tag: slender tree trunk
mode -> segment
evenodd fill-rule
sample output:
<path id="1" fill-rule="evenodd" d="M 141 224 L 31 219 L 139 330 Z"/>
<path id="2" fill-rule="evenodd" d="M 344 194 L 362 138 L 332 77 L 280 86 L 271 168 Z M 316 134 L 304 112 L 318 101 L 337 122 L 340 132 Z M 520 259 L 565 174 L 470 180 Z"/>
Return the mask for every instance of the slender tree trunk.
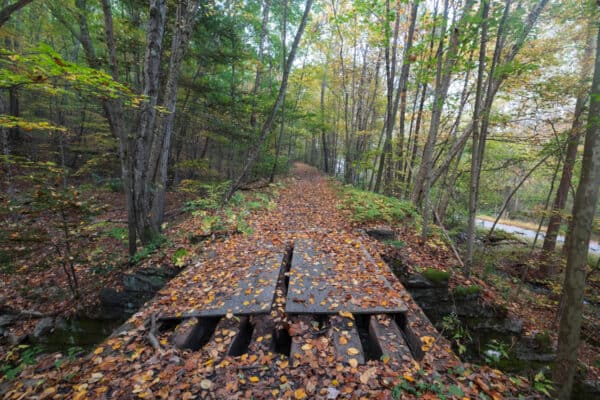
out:
<path id="1" fill-rule="evenodd" d="M 414 167 L 418 150 L 418 143 L 421 124 L 425 100 L 426 100 L 427 88 L 427 84 L 423 84 L 423 88 L 415 125 L 415 129 L 411 154 L 410 161 L 407 165 L 408 165 L 408 172 L 407 177 L 405 181 L 405 192 L 404 197 L 407 198 L 409 197 L 410 189 L 411 182 L 413 177 L 413 167 Z"/>
<path id="2" fill-rule="evenodd" d="M 487 235 L 488 238 L 490 238 L 494 231 L 496 226 L 505 210 L 506 210 L 511 201 L 513 197 L 524 183 L 539 166 L 546 162 L 546 160 L 552 155 L 550 154 L 541 159 L 538 163 L 535 164 L 533 168 L 528 171 L 527 173 L 519 182 L 508 195 L 505 199 L 501 207 L 497 217 L 494 222 Z"/>
<path id="3" fill-rule="evenodd" d="M 391 182 L 392 144 L 392 136 L 395 119 L 394 100 L 394 85 L 396 74 L 397 45 L 399 30 L 399 9 L 396 7 L 395 14 L 394 27 L 391 36 L 389 30 L 389 21 L 385 20 L 385 60 L 386 82 L 386 116 L 384 125 L 385 139 L 382 153 L 381 153 L 378 171 L 374 189 L 375 192 L 380 192 L 381 188 L 384 169 L 387 161 L 389 165 L 386 175 L 385 188 L 384 192 L 388 193 Z M 386 0 L 386 18 L 391 13 L 390 5 L 390 1 Z"/>
<path id="4" fill-rule="evenodd" d="M 592 69 L 594 45 L 594 41 L 593 22 L 589 26 L 584 55 L 581 61 L 580 88 L 579 92 L 577 96 L 571 131 L 569 137 L 560 180 L 555 199 L 553 204 L 547 229 L 542 248 L 540 260 L 540 268 L 543 276 L 547 276 L 550 272 L 552 263 L 551 256 L 554 252 L 556 247 L 556 241 L 562 220 L 562 213 L 565 207 L 570 187 L 573 171 L 577 156 L 577 150 L 584 128 L 582 118 L 588 97 L 587 89 L 585 83 L 592 74 Z"/>
<path id="5" fill-rule="evenodd" d="M 399 175 L 403 170 L 405 126 L 406 120 L 407 94 L 411 60 L 411 53 L 417 17 L 419 2 L 418 0 L 413 0 L 411 7 L 410 23 L 403 55 L 403 62 L 400 75 L 399 86 L 400 111 L 399 112 L 399 131 L 397 147 L 397 156 L 398 160 L 396 166 L 396 170 Z M 400 176 L 398 180 L 402 181 L 404 177 Z"/>
<path id="6" fill-rule="evenodd" d="M 148 170 L 153 171 L 150 182 L 154 188 L 154 192 L 150 202 L 152 231 L 160 232 L 164 214 L 167 180 L 167 168 L 175 117 L 177 98 L 178 82 L 180 71 L 194 25 L 195 19 L 199 6 L 200 0 L 178 1 L 176 12 L 176 20 L 174 25 L 171 46 L 171 52 L 163 102 L 164 111 L 158 117 L 157 128 L 153 135 L 152 145 L 150 149 Z"/>
<path id="7" fill-rule="evenodd" d="M 13 13 L 17 12 L 24 7 L 31 3 L 34 0 L 19 0 L 15 2 L 0 9 L 0 27 L 2 27 L 10 18 Z"/>
<path id="8" fill-rule="evenodd" d="M 250 151 L 246 161 L 242 169 L 238 175 L 233 181 L 224 199 L 228 201 L 242 183 L 248 172 L 254 165 L 258 157 L 259 151 L 267 136 L 274 122 L 279 109 L 283 101 L 284 95 L 287 89 L 288 79 L 295 57 L 298 46 L 306 25 L 313 0 L 307 0 L 301 22 L 292 44 L 286 65 L 285 72 L 282 78 L 277 98 L 268 116 L 261 129 L 259 137 Z"/>
<path id="9" fill-rule="evenodd" d="M 283 92 L 283 98 L 281 108 L 281 120 L 279 137 L 276 143 L 276 151 L 275 158 L 272 170 L 269 178 L 269 182 L 272 183 L 274 179 L 276 173 L 280 151 L 282 145 L 285 126 L 286 95 L 287 91 Z M 283 0 L 283 18 L 281 38 L 282 44 L 282 74 L 284 75 L 287 73 L 285 69 L 286 67 L 286 60 L 287 56 L 286 51 L 287 18 L 287 0 Z"/>
<path id="10" fill-rule="evenodd" d="M 483 0 L 481 5 L 482 11 L 481 45 L 480 46 L 476 96 L 475 100 L 473 122 L 473 136 L 470 185 L 468 211 L 467 246 L 465 260 L 464 273 L 468 278 L 473 262 L 474 226 L 477 206 L 478 188 L 478 177 L 481 172 L 482 160 L 479 159 L 480 133 L 479 128 L 479 122 L 481 114 L 481 106 L 483 90 L 483 78 L 485 67 L 487 37 L 489 5 L 489 0 Z M 507 6 L 505 13 L 509 10 Z"/>
<path id="11" fill-rule="evenodd" d="M 250 124 L 252 128 L 256 128 L 256 116 L 258 99 L 262 78 L 263 68 L 264 48 L 265 38 L 267 32 L 271 0 L 264 0 L 263 7 L 263 15 L 259 40 L 258 61 L 254 85 L 252 92 L 252 109 L 250 119 Z"/>
<path id="12" fill-rule="evenodd" d="M 321 134 L 322 144 L 323 160 L 324 170 L 326 174 L 329 173 L 329 160 L 328 155 L 327 134 L 327 130 L 325 122 L 325 94 L 326 86 L 327 66 L 324 66 L 323 70 L 323 74 L 321 84 L 320 100 Z"/>
<path id="13" fill-rule="evenodd" d="M 590 105 L 587 131 L 585 139 L 583 160 L 579 185 L 576 192 L 573 209 L 573 229 L 569 240 L 563 297 L 564 309 L 561 315 L 558 342 L 557 355 L 553 370 L 553 379 L 558 399 L 565 400 L 570 398 L 572 389 L 578 354 L 582 317 L 582 308 L 586 275 L 585 269 L 589 247 L 589 243 L 597 204 L 600 185 L 600 121 L 598 117 L 600 113 L 600 29 L 598 35 L 596 48 L 595 71 L 592 84 Z"/>

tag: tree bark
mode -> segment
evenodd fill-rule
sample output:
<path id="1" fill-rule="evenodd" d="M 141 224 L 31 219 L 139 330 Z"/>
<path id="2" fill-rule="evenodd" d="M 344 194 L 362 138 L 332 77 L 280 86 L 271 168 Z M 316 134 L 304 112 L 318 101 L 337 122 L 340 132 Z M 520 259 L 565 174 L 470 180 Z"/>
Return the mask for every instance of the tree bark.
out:
<path id="1" fill-rule="evenodd" d="M 487 37 L 489 5 L 489 0 L 483 0 L 481 5 L 482 11 L 481 43 L 479 52 L 477 84 L 473 118 L 473 133 L 471 167 L 470 185 L 468 211 L 467 241 L 464 269 L 465 276 L 469 276 L 473 261 L 474 228 L 477 205 L 478 189 L 478 178 L 481 172 L 482 160 L 479 159 L 480 133 L 479 128 L 479 122 L 481 114 L 481 106 L 483 91 L 483 78 L 485 67 Z M 507 14 L 509 3 L 505 9 L 505 15 Z"/>
<path id="2" fill-rule="evenodd" d="M 504 212 L 508 207 L 513 197 L 517 192 L 520 188 L 536 169 L 545 162 L 552 155 L 550 154 L 543 158 L 530 169 L 527 173 L 513 189 L 504 200 L 497 217 L 494 222 L 487 235 L 487 238 L 490 238 L 494 231 L 496 226 Z"/>
<path id="3" fill-rule="evenodd" d="M 140 106 L 137 128 L 135 134 L 133 154 L 133 190 L 136 228 L 139 236 L 143 243 L 150 243 L 159 233 L 159 229 L 152 224 L 148 190 L 152 190 L 148 186 L 150 171 L 147 170 L 150 150 L 152 143 L 152 137 L 156 124 L 156 119 L 159 91 L 161 58 L 167 7 L 166 0 L 150 0 L 149 18 L 147 27 L 146 44 L 146 51 L 144 60 L 143 81 L 143 87 L 142 94 L 145 99 Z"/>
<path id="4" fill-rule="evenodd" d="M 285 91 L 283 95 L 282 103 L 281 108 L 281 117 L 280 130 L 278 139 L 276 143 L 276 151 L 275 158 L 271 173 L 269 179 L 269 183 L 273 183 L 278 165 L 278 161 L 280 154 L 283 138 L 285 127 L 286 96 L 287 91 Z M 286 75 L 286 60 L 287 56 L 286 51 L 287 19 L 287 11 L 288 5 L 287 0 L 283 0 L 283 19 L 281 36 L 282 46 L 282 74 Z"/>
<path id="5" fill-rule="evenodd" d="M 18 11 L 32 2 L 34 0 L 19 0 L 14 3 L 4 7 L 0 11 L 0 27 L 2 27 L 10 18 L 12 14 Z"/>
<path id="6" fill-rule="evenodd" d="M 565 400 L 570 398 L 572 389 L 578 354 L 582 317 L 582 307 L 586 275 L 585 270 L 590 239 L 600 186 L 600 121 L 598 117 L 600 113 L 600 30 L 598 30 L 596 50 L 595 69 L 591 91 L 588 124 L 585 140 L 580 182 L 576 192 L 573 208 L 573 229 L 569 239 L 563 298 L 564 309 L 561 314 L 556 361 L 553 370 L 553 379 L 558 399 Z"/>
<path id="7" fill-rule="evenodd" d="M 583 59 L 581 61 L 580 88 L 577 96 L 571 129 L 565 154 L 561 176 L 555 199 L 552 208 L 542 248 L 540 260 L 540 268 L 543 276 L 547 276 L 550 271 L 551 257 L 555 250 L 556 246 L 556 241 L 562 220 L 562 213 L 566 204 L 570 187 L 574 167 L 577 156 L 577 149 L 584 130 L 582 118 L 588 97 L 588 92 L 585 83 L 592 74 L 592 69 L 594 45 L 594 39 L 593 24 L 590 22 Z"/>
<path id="8" fill-rule="evenodd" d="M 396 7 L 395 14 L 394 27 L 391 36 L 389 30 L 389 21 L 385 20 L 385 60 L 386 82 L 386 116 L 383 129 L 385 133 L 385 137 L 383 149 L 380 157 L 380 161 L 374 189 L 375 192 L 380 192 L 382 183 L 383 174 L 386 164 L 386 159 L 388 164 L 384 186 L 384 191 L 389 195 L 389 186 L 391 182 L 392 142 L 392 136 L 396 112 L 394 105 L 394 85 L 396 74 L 397 44 L 399 32 L 399 9 Z M 390 1 L 386 0 L 386 18 L 391 13 L 390 5 Z M 390 38 L 392 42 L 390 46 Z"/>
<path id="9" fill-rule="evenodd" d="M 322 145 L 323 159 L 324 171 L 327 175 L 329 172 L 329 159 L 328 154 L 327 135 L 327 131 L 325 123 L 325 94 L 326 86 L 327 66 L 324 66 L 323 71 L 323 75 L 321 83 L 320 100 L 321 133 Z"/>
<path id="10" fill-rule="evenodd" d="M 264 46 L 268 22 L 271 3 L 271 0 L 264 0 L 263 7 L 263 16 L 261 26 L 261 30 L 259 38 L 258 62 L 252 94 L 252 109 L 250 119 L 250 126 L 255 129 L 256 126 L 256 115 L 258 99 L 257 99 L 262 80 L 264 51 Z"/>
<path id="11" fill-rule="evenodd" d="M 407 94 L 408 86 L 408 81 L 411 63 L 411 53 L 417 17 L 419 2 L 418 0 L 413 0 L 411 7 L 410 23 L 403 55 L 403 62 L 400 75 L 399 84 L 399 95 L 400 100 L 399 121 L 399 131 L 397 147 L 397 156 L 398 160 L 396 166 L 396 170 L 398 174 L 402 174 L 403 169 L 405 125 L 406 121 Z M 398 180 L 402 181 L 404 177 L 400 176 Z"/>
<path id="12" fill-rule="evenodd" d="M 150 206 L 151 212 L 151 224 L 154 231 L 159 232 L 164 216 L 167 176 L 168 159 L 174 125 L 177 100 L 178 82 L 181 68 L 193 28 L 200 1 L 196 0 L 178 1 L 171 45 L 171 52 L 163 102 L 164 111 L 158 117 L 157 130 L 153 134 L 152 146 L 150 150 L 148 170 L 153 171 L 150 177 L 150 183 L 154 189 L 154 194 L 151 198 Z"/>

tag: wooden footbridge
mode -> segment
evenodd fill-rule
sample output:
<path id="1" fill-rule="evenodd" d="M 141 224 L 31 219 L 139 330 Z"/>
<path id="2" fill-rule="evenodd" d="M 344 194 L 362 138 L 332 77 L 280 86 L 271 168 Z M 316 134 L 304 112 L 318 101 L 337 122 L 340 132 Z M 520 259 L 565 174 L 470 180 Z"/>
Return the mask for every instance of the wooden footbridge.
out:
<path id="1" fill-rule="evenodd" d="M 341 244 L 332 242 L 333 238 L 320 235 L 294 235 L 293 245 L 258 257 L 231 281 L 222 285 L 230 288 L 229 292 L 215 293 L 217 300 L 202 309 L 172 314 L 164 312 L 157 317 L 159 335 L 167 335 L 171 344 L 184 349 L 198 350 L 226 342 L 226 348 L 220 347 L 222 355 L 237 356 L 247 354 L 281 353 L 289 356 L 292 364 L 314 346 L 328 347 L 337 360 L 357 366 L 371 359 L 383 360 L 387 363 L 405 363 L 423 356 L 421 337 L 411 329 L 407 316 L 407 307 L 402 295 L 380 271 L 388 266 L 377 263 L 358 239 Z M 223 336 L 231 340 L 224 341 Z"/>

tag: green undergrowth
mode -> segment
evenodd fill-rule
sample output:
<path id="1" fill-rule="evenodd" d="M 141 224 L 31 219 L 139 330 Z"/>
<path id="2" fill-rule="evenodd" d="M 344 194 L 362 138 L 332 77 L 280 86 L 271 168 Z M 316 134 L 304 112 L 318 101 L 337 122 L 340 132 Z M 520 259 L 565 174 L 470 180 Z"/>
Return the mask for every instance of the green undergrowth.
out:
<path id="1" fill-rule="evenodd" d="M 351 211 L 353 222 L 363 223 L 380 222 L 392 224 L 397 224 L 408 221 L 413 222 L 418 222 L 419 214 L 411 202 L 405 201 L 375 193 L 357 189 L 349 185 L 341 186 L 340 192 L 341 202 L 339 207 Z"/>
<path id="2" fill-rule="evenodd" d="M 439 283 L 446 282 L 449 280 L 450 276 L 450 272 L 440 270 L 432 268 L 427 268 L 422 274 L 425 278 L 434 283 Z"/>
<path id="3" fill-rule="evenodd" d="M 224 196 L 229 187 L 229 182 L 197 184 L 193 186 L 187 183 L 188 191 L 191 186 L 196 193 L 202 193 L 195 199 L 187 202 L 184 207 L 184 211 L 189 212 L 195 217 L 200 219 L 200 234 L 204 236 L 214 234 L 224 234 L 228 232 L 235 232 L 250 235 L 253 231 L 248 221 L 249 216 L 253 211 L 270 210 L 276 206 L 276 199 L 282 184 L 272 184 L 266 191 L 256 192 L 236 192 L 227 203 L 223 203 Z"/>
<path id="4" fill-rule="evenodd" d="M 465 297 L 481 293 L 482 290 L 480 286 L 476 285 L 471 285 L 467 286 L 459 285 L 460 286 L 456 286 L 453 290 L 453 294 L 458 297 Z"/>

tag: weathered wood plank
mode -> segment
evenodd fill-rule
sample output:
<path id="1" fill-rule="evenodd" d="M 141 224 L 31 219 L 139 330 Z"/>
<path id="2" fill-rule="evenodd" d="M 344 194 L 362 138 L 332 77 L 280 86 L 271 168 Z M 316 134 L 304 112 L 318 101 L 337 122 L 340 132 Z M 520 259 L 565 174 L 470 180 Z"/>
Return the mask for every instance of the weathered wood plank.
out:
<path id="1" fill-rule="evenodd" d="M 170 338 L 170 342 L 177 347 L 184 349 L 198 350 L 209 341 L 219 322 L 220 318 L 216 317 L 209 317 L 207 318 L 192 318 L 182 321 L 175 329 Z"/>
<path id="2" fill-rule="evenodd" d="M 331 249 L 323 250 L 318 243 L 314 243 L 312 239 L 301 238 L 295 242 L 290 273 L 290 281 L 287 295 L 286 312 L 290 314 L 335 314 L 341 311 L 346 311 L 355 314 L 399 313 L 406 312 L 406 307 L 400 295 L 396 295 L 389 282 L 381 274 L 371 273 L 376 267 L 372 258 L 364 256 L 364 250 L 359 251 L 354 250 L 358 255 L 354 263 L 344 263 L 344 255 L 333 253 Z"/>
<path id="3" fill-rule="evenodd" d="M 282 253 L 263 262 L 257 263 L 249 267 L 246 272 L 238 281 L 228 283 L 234 289 L 229 293 L 217 293 L 214 297 L 219 299 L 213 306 L 206 309 L 192 312 L 183 313 L 179 315 L 163 315 L 158 319 L 163 320 L 178 318 L 209 317 L 221 317 L 230 314 L 241 316 L 246 315 L 266 314 L 270 312 L 274 298 L 278 278 L 282 264 L 284 254 Z"/>
<path id="4" fill-rule="evenodd" d="M 358 364 L 365 364 L 365 356 L 356 324 L 353 319 L 339 316 L 332 316 L 329 320 L 332 339 L 336 354 L 336 359 L 347 363 L 351 365 L 355 363 Z"/>
<path id="5" fill-rule="evenodd" d="M 384 361 L 393 364 L 399 364 L 412 360 L 411 352 L 404 338 L 402 333 L 395 320 L 386 315 L 371 315 L 369 322 L 369 335 L 372 346 L 376 356 L 381 359 L 383 357 Z"/>

